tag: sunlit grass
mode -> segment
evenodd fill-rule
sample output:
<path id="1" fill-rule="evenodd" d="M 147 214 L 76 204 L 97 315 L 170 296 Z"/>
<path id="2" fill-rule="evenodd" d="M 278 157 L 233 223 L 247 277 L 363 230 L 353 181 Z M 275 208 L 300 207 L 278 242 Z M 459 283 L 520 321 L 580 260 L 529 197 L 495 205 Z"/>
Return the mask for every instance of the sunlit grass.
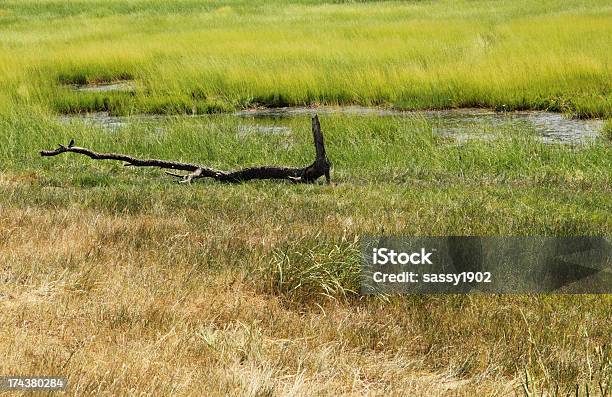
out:
<path id="1" fill-rule="evenodd" d="M 205 389 L 212 395 L 263 393 L 282 395 L 293 389 L 305 394 L 381 393 L 439 395 L 507 394 L 519 389 L 524 370 L 530 373 L 530 389 L 570 391 L 610 384 L 610 303 L 608 297 L 453 297 L 359 297 L 359 239 L 366 235 L 610 235 L 610 160 L 606 141 L 578 147 L 540 144 L 530 129 L 501 126 L 493 141 L 469 141 L 462 145 L 433 133 L 431 124 L 421 118 L 321 116 L 331 163 L 334 185 L 301 185 L 265 181 L 233 185 L 204 181 L 181 186 L 158 170 L 139 169 L 68 154 L 44 159 L 37 152 L 75 138 L 78 145 L 145 156 L 197 162 L 225 169 L 260 164 L 305 165 L 313 159 L 309 117 L 258 121 L 261 125 L 289 127 L 288 136 L 244 132 L 241 127 L 256 122 L 223 114 L 197 118 L 136 119 L 115 132 L 75 120 L 67 124 L 34 108 L 2 115 L 0 127 L 0 261 L 5 276 L 0 286 L 2 353 L 0 372 L 55 373 L 67 376 L 75 396 L 98 390 L 120 395 L 126 389 L 190 395 Z"/>
<path id="2" fill-rule="evenodd" d="M 612 12 L 605 1 L 490 2 L 409 2 L 329 4 L 257 2 L 181 2 L 171 6 L 144 1 L 129 4 L 90 1 L 58 7 L 49 2 L 6 2 L 0 15 L 0 68 L 9 71 L 15 103 L 38 103 L 60 112 L 110 110 L 116 113 L 144 112 L 201 113 L 255 105 L 278 106 L 308 104 L 343 104 L 386 105 L 404 108 L 434 108 L 482 106 L 504 109 L 548 109 L 588 117 L 610 115 L 612 72 L 610 66 L 612 47 L 609 40 Z M 87 83 L 108 81 L 133 77 L 141 86 L 134 96 L 99 94 L 98 102 L 62 87 L 62 83 Z"/>
<path id="3" fill-rule="evenodd" d="M 604 1 L 329 2 L 199 1 L 5 1 L 0 3 L 0 357 L 0 375 L 30 374 L 67 376 L 70 395 L 129 394 L 182 395 L 500 395 L 526 394 L 569 395 L 595 395 L 612 384 L 611 303 L 610 296 L 420 296 L 362 297 L 358 293 L 359 241 L 365 235 L 609 236 L 612 230 L 610 120 L 597 141 L 578 147 L 542 144 L 528 124 L 496 124 L 490 140 L 462 142 L 436 135 L 433 125 L 421 117 L 320 116 L 332 165 L 332 185 L 305 185 L 267 181 L 230 185 L 204 180 L 181 186 L 159 170 L 130 167 L 69 154 L 43 159 L 37 153 L 73 139 L 81 146 L 142 156 L 195 162 L 223 169 L 270 164 L 302 167 L 313 159 L 309 117 L 254 120 L 221 114 L 202 117 L 128 118 L 128 125 L 113 132 L 77 118 L 64 122 L 55 114 L 103 111 L 118 114 L 217 114 L 239 107 L 347 103 L 415 108 L 485 106 L 500 109 L 550 109 L 584 117 L 611 116 L 611 9 Z M 134 92 L 75 92 L 73 85 L 106 83 L 124 79 L 135 80 Z M 284 127 L 287 134 L 265 134 L 244 126 Z"/>

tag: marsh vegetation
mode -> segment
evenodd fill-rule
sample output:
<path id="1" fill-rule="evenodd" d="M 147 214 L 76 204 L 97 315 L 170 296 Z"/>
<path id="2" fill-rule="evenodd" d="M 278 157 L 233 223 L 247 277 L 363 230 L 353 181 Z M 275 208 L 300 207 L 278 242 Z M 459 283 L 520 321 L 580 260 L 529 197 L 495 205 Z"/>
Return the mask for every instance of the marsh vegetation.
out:
<path id="1" fill-rule="evenodd" d="M 578 126 L 597 124 L 589 138 L 567 144 L 550 142 L 532 119 L 477 110 L 485 116 L 456 124 L 422 114 L 399 115 L 395 110 L 485 107 L 501 110 L 548 110 L 580 118 L 611 117 L 611 10 L 604 1 L 428 2 L 321 2 L 105 1 L 7 1 L 0 6 L 0 374 L 60 374 L 69 378 L 69 395 L 217 395 L 234 394 L 257 395 L 502 395 L 587 393 L 609 393 L 612 377 L 612 298 L 608 296 L 421 296 L 359 297 L 359 242 L 364 235 L 611 235 L 612 160 L 609 137 L 610 121 L 561 119 Z M 74 139 L 82 146 L 140 156 L 206 164 L 222 170 L 269 164 L 301 166 L 312 161 L 311 106 L 378 105 L 372 114 L 320 111 L 334 184 L 307 185 L 262 181 L 231 185 L 205 181 L 181 186 L 158 170 L 134 168 L 72 156 L 42 159 L 37 152 Z M 247 109 L 283 105 L 308 106 L 286 118 L 265 109 L 260 117 Z"/>
<path id="2" fill-rule="evenodd" d="M 169 4 L 156 0 L 60 2 L 56 0 L 32 1 L 6 1 L 1 6 L 0 84 L 4 87 L 1 103 L 14 101 L 65 113 L 107 110 L 117 114 L 142 113 L 206 113 L 253 106 L 285 106 L 319 104 L 384 105 L 404 109 L 467 107 L 487 107 L 497 109 L 539 109 L 570 113 L 582 117 L 610 117 L 611 45 L 609 3 L 600 0 L 492 2 L 488 1 L 440 2 L 336 2 L 322 3 L 310 0 L 286 2 L 252 1 L 182 1 Z M 128 81 L 134 89 L 100 92 L 75 92 L 73 86 Z"/>

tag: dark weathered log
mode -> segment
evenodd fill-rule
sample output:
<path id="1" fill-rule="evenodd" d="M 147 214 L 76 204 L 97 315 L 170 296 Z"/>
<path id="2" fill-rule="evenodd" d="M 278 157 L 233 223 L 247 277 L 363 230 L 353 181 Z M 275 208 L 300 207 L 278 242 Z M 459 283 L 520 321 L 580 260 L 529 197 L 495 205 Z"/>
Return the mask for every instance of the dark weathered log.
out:
<path id="1" fill-rule="evenodd" d="M 84 155 L 96 160 L 115 160 L 125 162 L 124 166 L 149 167 L 155 167 L 189 172 L 187 175 L 182 175 L 170 172 L 165 172 L 169 175 L 181 178 L 183 182 L 189 183 L 195 179 L 208 177 L 223 182 L 236 183 L 256 179 L 278 179 L 304 183 L 312 183 L 324 175 L 328 184 L 330 180 L 330 164 L 326 156 L 323 134 L 320 127 L 319 118 L 315 115 L 312 120 L 313 139 L 316 151 L 315 161 L 311 165 L 301 168 L 294 168 L 267 166 L 247 168 L 234 171 L 223 171 L 210 168 L 203 165 L 155 159 L 142 159 L 123 154 L 113 153 L 98 153 L 86 148 L 74 146 L 74 139 L 66 146 L 60 144 L 58 148 L 53 150 L 44 150 L 40 152 L 41 156 L 48 157 L 70 152 Z"/>

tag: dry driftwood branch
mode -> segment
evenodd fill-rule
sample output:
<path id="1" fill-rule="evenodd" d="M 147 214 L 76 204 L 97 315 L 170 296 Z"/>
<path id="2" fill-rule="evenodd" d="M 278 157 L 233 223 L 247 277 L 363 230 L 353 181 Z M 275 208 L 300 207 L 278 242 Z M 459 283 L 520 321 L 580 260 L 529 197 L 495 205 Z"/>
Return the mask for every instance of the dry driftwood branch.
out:
<path id="1" fill-rule="evenodd" d="M 188 183 L 195 179 L 208 177 L 223 182 L 236 183 L 256 179 L 281 179 L 304 183 L 312 183 L 324 175 L 328 184 L 330 180 L 330 164 L 326 156 L 323 134 L 322 134 L 318 118 L 316 114 L 312 119 L 313 138 L 316 151 L 316 157 L 314 162 L 308 166 L 301 168 L 292 168 L 269 166 L 247 168 L 235 171 L 223 171 L 210 168 L 203 165 L 155 159 L 142 159 L 123 154 L 113 153 L 98 153 L 86 148 L 74 146 L 74 139 L 66 146 L 60 144 L 58 148 L 53 150 L 44 150 L 40 152 L 41 156 L 48 157 L 70 152 L 84 155 L 96 160 L 110 160 L 125 161 L 125 166 L 148 167 L 155 167 L 189 172 L 188 174 L 182 175 L 170 172 L 165 173 L 182 179 L 181 182 Z"/>

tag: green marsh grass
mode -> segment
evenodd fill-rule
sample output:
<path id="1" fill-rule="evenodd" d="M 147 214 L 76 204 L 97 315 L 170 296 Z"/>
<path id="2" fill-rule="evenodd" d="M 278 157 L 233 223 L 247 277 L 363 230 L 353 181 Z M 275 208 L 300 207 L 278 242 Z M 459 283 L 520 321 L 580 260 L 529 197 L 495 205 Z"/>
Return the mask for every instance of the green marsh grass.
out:
<path id="1" fill-rule="evenodd" d="M 4 1 L 0 9 L 0 67 L 12 104 L 37 104 L 58 112 L 80 112 L 106 109 L 118 114 L 151 112 L 174 113 L 205 113 L 252 106 L 283 106 L 313 104 L 344 104 L 381 105 L 409 109 L 422 108 L 489 107 L 499 109 L 546 109 L 586 117 L 610 117 L 612 81 L 610 31 L 612 12 L 607 2 L 599 0 L 562 2 L 557 0 L 501 2 L 481 1 L 316 3 L 311 1 L 279 2 L 242 2 L 182 1 L 172 5 L 142 0 L 128 3 L 90 0 L 76 3 L 28 1 Z M 99 94 L 99 99 L 65 89 L 66 84 L 110 82 L 134 78 L 140 87 L 134 96 Z"/>

